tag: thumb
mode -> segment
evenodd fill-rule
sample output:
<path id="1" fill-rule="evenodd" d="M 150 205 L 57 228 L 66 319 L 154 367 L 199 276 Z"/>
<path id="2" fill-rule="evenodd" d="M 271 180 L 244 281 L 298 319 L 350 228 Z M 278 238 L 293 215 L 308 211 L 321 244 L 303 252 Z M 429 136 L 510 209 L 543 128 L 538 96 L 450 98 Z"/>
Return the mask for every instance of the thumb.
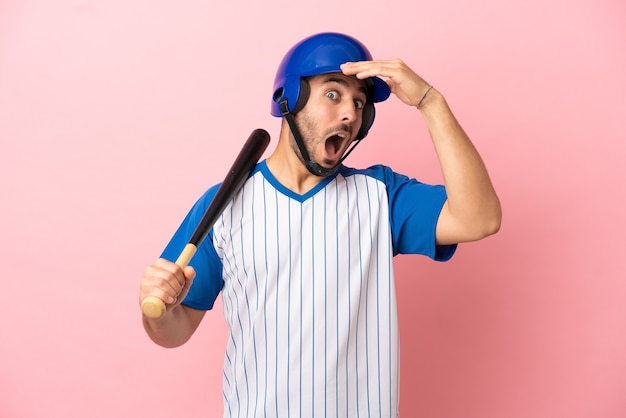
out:
<path id="1" fill-rule="evenodd" d="M 190 266 L 186 266 L 183 270 L 183 273 L 185 277 L 186 283 L 185 282 L 185 287 L 189 287 L 195 278 L 196 274 L 196 272 L 194 268 Z"/>

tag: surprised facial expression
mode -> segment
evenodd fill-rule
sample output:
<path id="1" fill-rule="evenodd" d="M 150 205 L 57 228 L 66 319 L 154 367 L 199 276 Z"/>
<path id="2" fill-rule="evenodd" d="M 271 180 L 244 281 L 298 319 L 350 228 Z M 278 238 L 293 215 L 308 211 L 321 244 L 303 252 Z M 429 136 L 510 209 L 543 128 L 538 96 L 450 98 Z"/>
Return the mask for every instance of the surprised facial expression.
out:
<path id="1" fill-rule="evenodd" d="M 366 102 L 367 96 L 364 82 L 355 78 L 336 73 L 314 76 L 308 79 L 310 90 L 309 98 L 302 110 L 294 116 L 311 160 L 327 168 L 332 168 L 339 163 L 344 153 L 356 136 L 361 126 L 363 108 Z M 302 157 L 292 137 L 292 147 L 302 161 Z"/>

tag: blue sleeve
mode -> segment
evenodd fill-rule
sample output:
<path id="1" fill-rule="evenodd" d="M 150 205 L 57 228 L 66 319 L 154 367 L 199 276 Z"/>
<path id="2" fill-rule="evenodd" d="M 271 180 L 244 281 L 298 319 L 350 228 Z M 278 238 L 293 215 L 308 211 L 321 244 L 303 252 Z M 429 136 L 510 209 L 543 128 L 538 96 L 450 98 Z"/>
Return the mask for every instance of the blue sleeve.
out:
<path id="1" fill-rule="evenodd" d="M 437 261 L 448 261 L 456 251 L 457 245 L 436 245 L 436 226 L 443 206 L 447 199 L 445 187 L 441 185 L 430 185 L 422 183 L 415 179 L 393 172 L 389 167 L 380 166 L 376 168 L 382 170 L 382 175 L 387 186 L 392 234 L 394 255 L 401 254 L 420 254 L 425 255 Z"/>
<path id="2" fill-rule="evenodd" d="M 200 310 L 210 310 L 223 286 L 222 273 L 222 264 L 212 244 L 212 229 L 205 239 L 201 242 L 189 264 L 195 269 L 196 275 L 188 294 L 182 303 L 192 308 Z M 170 261 L 175 262 L 189 240 L 203 216 L 208 206 L 215 195 L 219 184 L 210 189 L 195 203 L 162 253 L 161 257 Z"/>

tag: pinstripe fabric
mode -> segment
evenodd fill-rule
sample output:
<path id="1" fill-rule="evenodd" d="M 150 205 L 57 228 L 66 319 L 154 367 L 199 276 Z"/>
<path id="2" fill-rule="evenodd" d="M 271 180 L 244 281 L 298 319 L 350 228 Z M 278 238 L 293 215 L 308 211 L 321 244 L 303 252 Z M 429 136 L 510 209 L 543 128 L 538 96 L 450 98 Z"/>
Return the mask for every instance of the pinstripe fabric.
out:
<path id="1" fill-rule="evenodd" d="M 224 417 L 397 417 L 399 355 L 397 322 L 387 195 L 384 184 L 374 178 L 360 174 L 345 177 L 338 175 L 312 194 L 300 197 L 276 187 L 257 171 L 244 187 L 213 228 L 213 244 L 223 264 L 224 286 L 222 290 L 224 313 L 229 329 L 223 376 L 225 406 Z"/>

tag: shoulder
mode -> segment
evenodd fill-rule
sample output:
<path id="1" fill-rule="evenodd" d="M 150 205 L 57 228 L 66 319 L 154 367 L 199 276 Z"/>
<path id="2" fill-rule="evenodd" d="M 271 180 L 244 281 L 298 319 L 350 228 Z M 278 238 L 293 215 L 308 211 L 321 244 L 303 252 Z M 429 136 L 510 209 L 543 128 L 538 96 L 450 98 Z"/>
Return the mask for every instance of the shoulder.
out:
<path id="1" fill-rule="evenodd" d="M 419 185 L 428 186 L 414 178 L 410 178 L 409 176 L 394 171 L 391 167 L 380 164 L 360 169 L 343 166 L 341 167 L 340 174 L 346 177 L 361 175 L 375 179 L 385 184 L 387 189 L 393 191 L 401 188 L 405 185 Z"/>
<path id="2" fill-rule="evenodd" d="M 390 167 L 383 165 L 379 164 L 364 168 L 355 168 L 349 167 L 342 165 L 340 169 L 339 173 L 345 177 L 348 177 L 356 175 L 361 175 L 373 178 L 381 181 L 385 183 L 390 179 L 399 174 L 394 172 Z"/>
<path id="3" fill-rule="evenodd" d="M 197 204 L 201 205 L 202 206 L 208 206 L 208 205 L 214 198 L 221 185 L 221 182 L 210 187 L 202 194 L 198 200 Z"/>
<path id="4" fill-rule="evenodd" d="M 390 203 L 396 207 L 434 207 L 438 212 L 447 198 L 445 187 L 439 184 L 430 184 L 424 183 L 414 178 L 397 172 L 385 165 L 374 165 L 363 169 L 358 169 L 342 166 L 341 173 L 344 177 L 348 178 L 360 175 L 375 179 L 383 184 Z"/>

